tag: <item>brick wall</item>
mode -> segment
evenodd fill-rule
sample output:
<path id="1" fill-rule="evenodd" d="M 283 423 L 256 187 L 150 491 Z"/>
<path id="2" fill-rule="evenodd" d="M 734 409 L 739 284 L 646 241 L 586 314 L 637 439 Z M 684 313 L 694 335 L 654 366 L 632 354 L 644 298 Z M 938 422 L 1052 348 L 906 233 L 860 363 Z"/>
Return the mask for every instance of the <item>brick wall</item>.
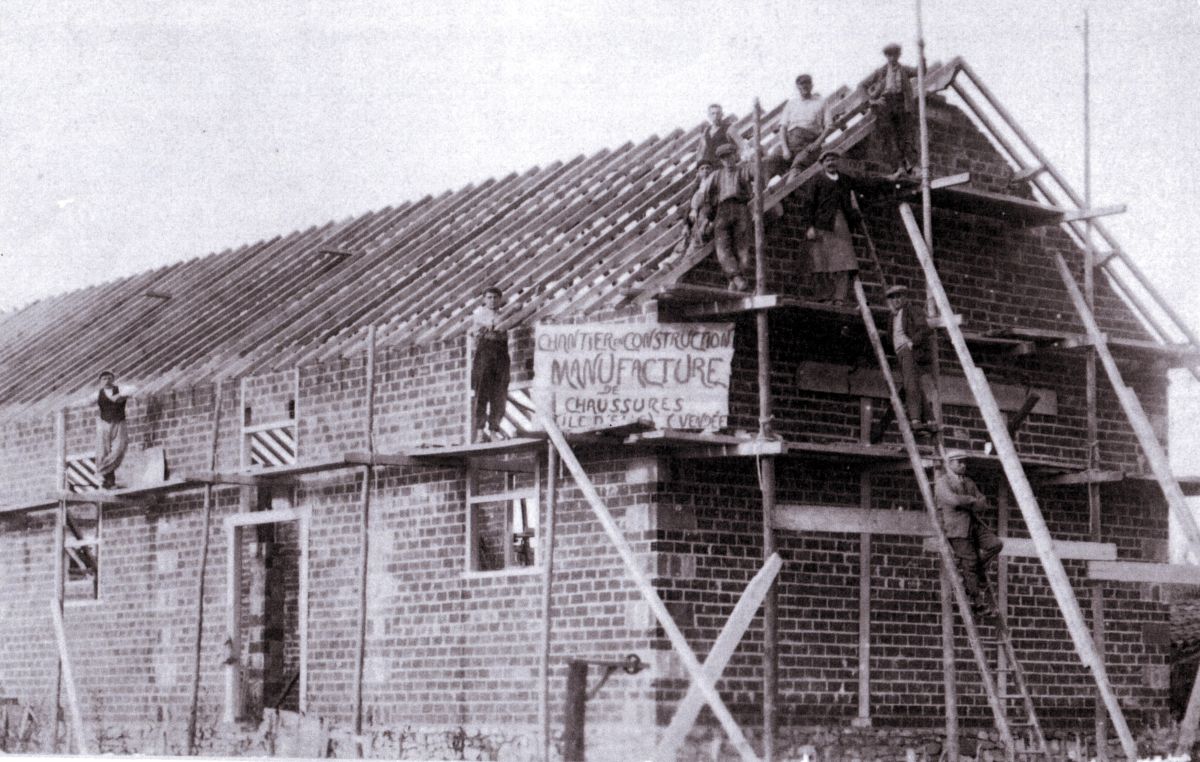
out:
<path id="1" fill-rule="evenodd" d="M 780 724 L 848 724 L 858 712 L 859 535 L 781 532 L 776 537 L 785 564 L 779 579 Z M 752 467 L 748 462 L 683 462 L 663 485 L 662 508 L 687 516 L 678 528 L 660 529 L 654 548 L 663 556 L 690 560 L 682 565 L 660 560 L 660 565 L 687 571 L 660 582 L 666 600 L 688 603 L 692 609 L 685 632 L 698 653 L 709 649 L 745 584 L 761 565 L 761 504 Z M 942 666 L 936 555 L 923 551 L 920 537 L 872 536 L 871 627 L 871 713 L 876 727 L 937 727 L 942 721 Z M 1010 621 L 1016 650 L 1028 676 L 1039 716 L 1048 726 L 1085 727 L 1092 713 L 1091 678 L 1079 662 L 1037 559 L 1013 559 L 1009 564 Z M 1167 607 L 1137 585 L 1104 583 L 1109 674 L 1131 724 L 1138 726 L 1159 719 L 1166 707 L 1167 647 L 1146 640 L 1144 625 L 1167 622 Z M 1104 486 L 1103 541 L 1117 543 L 1121 558 L 1152 560 L 1155 547 L 1166 539 L 1165 513 L 1153 487 Z M 847 465 L 783 462 L 778 469 L 779 503 L 832 504 L 855 510 L 860 501 L 858 473 Z M 757 617 L 718 686 L 737 717 L 751 725 L 759 723 L 761 619 Z M 1088 540 L 1086 493 L 1080 486 L 1039 489 L 1039 501 L 1052 534 L 1059 539 Z M 990 726 L 990 715 L 962 627 L 957 630 L 960 717 L 967 726 Z M 872 508 L 923 510 L 911 476 L 873 476 L 870 504 Z M 664 677 L 655 682 L 661 698 L 660 719 L 665 721 L 686 684 Z M 1065 561 L 1067 572 L 1087 612 L 1085 562 Z M 976 474 L 982 490 L 996 501 L 998 472 Z M 1012 536 L 1027 536 L 1015 505 L 1009 510 Z M 987 520 L 996 526 L 995 505 Z"/>

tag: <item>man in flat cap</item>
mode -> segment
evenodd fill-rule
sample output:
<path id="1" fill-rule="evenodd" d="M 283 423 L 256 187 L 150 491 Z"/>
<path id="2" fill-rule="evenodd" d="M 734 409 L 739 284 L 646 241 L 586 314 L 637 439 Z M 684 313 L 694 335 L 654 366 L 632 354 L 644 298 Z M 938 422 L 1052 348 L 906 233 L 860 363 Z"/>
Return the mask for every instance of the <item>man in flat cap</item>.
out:
<path id="1" fill-rule="evenodd" d="M 737 149 L 733 144 L 725 144 L 715 151 L 722 164 L 707 176 L 700 193 L 698 218 L 711 219 L 717 257 L 723 272 L 729 280 L 730 290 L 748 291 L 753 267 L 750 257 L 751 215 L 748 206 L 753 196 L 753 182 L 750 167 L 738 164 Z"/>
<path id="2" fill-rule="evenodd" d="M 896 167 L 896 176 L 912 173 L 914 160 L 911 123 L 915 96 L 911 78 L 917 76 L 916 68 L 899 63 L 901 46 L 892 42 L 882 49 L 887 62 L 872 73 L 865 83 L 866 91 L 875 112 L 877 127 L 882 130 L 882 135 L 892 152 Z"/>
<path id="3" fill-rule="evenodd" d="M 852 243 L 851 228 L 861 224 L 861 217 L 851 194 L 868 195 L 881 192 L 894 187 L 894 183 L 873 178 L 854 177 L 840 170 L 841 153 L 831 148 L 821 155 L 822 170 L 799 190 L 799 221 L 808 242 L 813 276 L 812 291 L 814 300 L 842 305 L 846 301 L 851 276 L 857 269 L 857 256 Z"/>
<path id="4" fill-rule="evenodd" d="M 943 530 L 951 546 L 963 585 L 972 603 L 972 610 L 978 616 L 994 616 L 996 611 L 989 594 L 988 574 L 1002 550 L 1003 542 L 980 517 L 980 513 L 987 509 L 987 499 L 972 480 L 966 476 L 966 451 L 949 449 L 946 454 L 945 467 L 938 470 L 934 486 L 934 495 Z"/>
<path id="5" fill-rule="evenodd" d="M 795 81 L 797 92 L 786 104 L 779 120 L 780 143 L 769 159 L 772 163 L 771 175 L 782 174 L 788 167 L 793 171 L 801 170 L 811 163 L 828 131 L 829 118 L 826 100 L 813 90 L 812 76 L 808 74 L 800 74 Z"/>
<path id="6" fill-rule="evenodd" d="M 930 411 L 929 399 L 924 390 L 925 385 L 932 387 L 932 348 L 933 332 L 927 321 L 924 310 L 918 305 L 909 305 L 907 286 L 894 285 L 887 289 L 886 296 L 890 312 L 890 323 L 888 332 L 899 364 L 902 390 L 907 415 L 914 430 L 921 431 L 933 428 L 933 417 Z"/>

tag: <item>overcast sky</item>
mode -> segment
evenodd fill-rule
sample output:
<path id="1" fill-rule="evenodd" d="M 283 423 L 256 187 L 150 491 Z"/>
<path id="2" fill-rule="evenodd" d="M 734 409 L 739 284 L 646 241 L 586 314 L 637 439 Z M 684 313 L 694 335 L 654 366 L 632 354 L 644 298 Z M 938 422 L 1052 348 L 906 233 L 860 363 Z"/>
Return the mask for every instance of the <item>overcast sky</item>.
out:
<path id="1" fill-rule="evenodd" d="M 236 2 L 11 0 L 0 5 L 0 310 L 33 299 L 486 179 L 696 124 L 713 100 L 742 115 L 758 95 L 768 107 L 789 95 L 797 72 L 811 71 L 821 92 L 858 81 L 881 62 L 880 45 L 899 40 L 914 61 L 914 4 L 881 0 L 688 2 L 683 0 L 449 2 L 445 0 Z M 1092 4 L 1094 195 L 1096 204 L 1127 203 L 1130 212 L 1110 221 L 1113 230 L 1195 328 L 1200 326 L 1200 304 L 1193 274 L 1200 122 L 1200 7 L 1195 0 L 1130 1 Z M 964 56 L 1063 171 L 1082 186 L 1082 2 L 926 0 L 924 11 L 929 60 Z"/>

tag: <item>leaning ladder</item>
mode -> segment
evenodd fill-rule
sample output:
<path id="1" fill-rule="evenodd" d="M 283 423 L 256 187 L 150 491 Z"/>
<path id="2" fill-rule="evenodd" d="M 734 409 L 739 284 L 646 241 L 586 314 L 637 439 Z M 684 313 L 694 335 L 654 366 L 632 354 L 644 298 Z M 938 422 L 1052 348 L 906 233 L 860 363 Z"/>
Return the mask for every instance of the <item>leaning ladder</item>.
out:
<path id="1" fill-rule="evenodd" d="M 999 694 L 984 648 L 984 640 L 980 634 L 961 580 L 957 575 L 950 545 L 942 530 L 931 488 L 910 422 L 907 416 L 861 281 L 855 276 L 854 292 L 870 341 L 887 387 L 902 439 L 930 521 L 936 545 L 964 625 L 972 653 L 980 673 L 988 703 L 1008 759 L 1015 758 L 1016 747 L 1005 705 L 1006 697 Z M 1013 666 L 1016 685 L 1024 701 L 1028 725 L 1034 734 L 1038 749 L 1048 756 L 1048 750 L 1022 672 L 1016 659 L 1005 622 L 1002 618 L 996 631 L 998 643 Z M 864 233 L 874 258 L 873 243 L 864 225 Z"/>
<path id="2" fill-rule="evenodd" d="M 1014 497 L 1020 510 L 1080 659 L 1090 669 L 1125 754 L 1131 760 L 1137 760 L 1137 749 L 1108 677 L 1103 658 L 1096 648 L 1069 580 L 1053 546 L 1053 542 L 998 405 L 984 374 L 975 364 L 963 334 L 957 323 L 947 295 L 909 204 L 901 203 L 898 209 L 923 271 L 929 292 L 934 298 L 943 324 L 994 444 Z"/>
<path id="3" fill-rule="evenodd" d="M 1167 453 L 1159 441 L 1136 393 L 1125 383 L 1106 341 L 1063 256 L 1056 253 L 1056 265 L 1076 310 L 1080 317 L 1117 397 L 1168 503 L 1171 513 L 1187 538 L 1188 546 L 1195 554 L 1200 555 L 1200 529 L 1169 463 Z M 1180 729 L 1179 749 L 1190 750 L 1196 735 L 1197 721 L 1200 716 L 1200 679 L 1193 686 Z"/>

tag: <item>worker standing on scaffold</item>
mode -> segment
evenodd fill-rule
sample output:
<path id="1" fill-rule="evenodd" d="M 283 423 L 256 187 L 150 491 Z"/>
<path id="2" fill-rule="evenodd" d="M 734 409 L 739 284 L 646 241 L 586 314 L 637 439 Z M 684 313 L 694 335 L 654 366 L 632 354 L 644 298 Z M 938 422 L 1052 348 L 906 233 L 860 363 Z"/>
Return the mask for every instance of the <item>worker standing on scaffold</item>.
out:
<path id="1" fill-rule="evenodd" d="M 987 499 L 972 480 L 966 476 L 966 451 L 952 449 L 946 453 L 945 469 L 940 469 L 935 479 L 934 494 L 944 533 L 952 548 L 960 576 L 976 617 L 994 617 L 997 611 L 989 593 L 988 575 L 1003 547 L 1003 542 L 978 515 L 987 508 Z"/>
<path id="2" fill-rule="evenodd" d="M 102 478 L 101 488 L 112 489 L 117 487 L 115 473 L 121 464 L 127 449 L 128 439 L 126 419 L 126 404 L 132 389 L 122 393 L 115 381 L 115 375 L 107 370 L 100 373 L 98 378 L 100 386 L 97 399 L 98 413 L 96 424 L 96 447 L 94 456 L 96 473 Z"/>
<path id="3" fill-rule="evenodd" d="M 506 331 L 500 328 L 500 315 L 498 311 L 502 303 L 502 293 L 499 288 L 489 287 L 483 294 L 484 303 L 476 308 L 471 317 L 470 337 L 473 345 L 471 376 L 471 386 L 474 396 L 473 413 L 474 441 L 488 441 L 507 438 L 500 426 L 505 414 L 510 373 L 510 361 Z"/>
<path id="4" fill-rule="evenodd" d="M 874 111 L 877 127 L 892 151 L 896 169 L 894 177 L 912 173 L 914 164 L 913 130 L 911 123 L 915 94 L 910 80 L 917 75 L 916 68 L 899 63 L 901 46 L 893 42 L 882 49 L 887 62 L 872 73 L 866 82 L 866 92 Z"/>
<path id="5" fill-rule="evenodd" d="M 886 296 L 891 315 L 889 335 L 900 367 L 901 391 L 907 414 L 913 431 L 928 432 L 937 429 L 931 412 L 930 395 L 925 390 L 926 386 L 933 387 L 932 365 L 932 347 L 933 333 L 922 309 L 909 304 L 907 286 L 894 285 L 887 289 Z"/>

